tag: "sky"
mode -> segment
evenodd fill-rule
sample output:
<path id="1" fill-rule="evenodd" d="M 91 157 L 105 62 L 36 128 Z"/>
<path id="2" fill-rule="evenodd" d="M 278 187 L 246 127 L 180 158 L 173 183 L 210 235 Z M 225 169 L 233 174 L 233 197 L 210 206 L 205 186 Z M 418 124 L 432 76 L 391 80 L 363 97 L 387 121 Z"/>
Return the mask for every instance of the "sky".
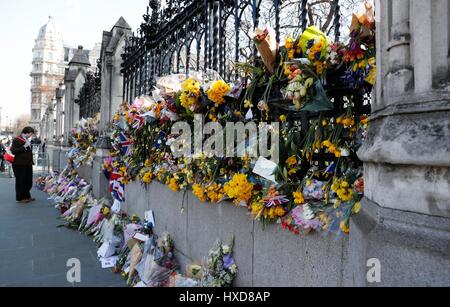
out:
<path id="1" fill-rule="evenodd" d="M 0 23 L 2 31 L 0 37 L 0 101 L 2 125 L 14 119 L 23 114 L 29 114 L 31 96 L 30 91 L 31 79 L 30 74 L 32 66 L 32 49 L 40 27 L 47 23 L 49 15 L 53 17 L 58 31 L 62 33 L 64 43 L 73 46 L 83 45 L 87 49 L 92 49 L 96 42 L 101 42 L 103 30 L 109 31 L 122 15 L 134 30 L 141 24 L 143 15 L 146 11 L 148 0 L 41 0 L 37 1 L 27 0 L 16 0 L 14 1 L 0 1 Z"/>

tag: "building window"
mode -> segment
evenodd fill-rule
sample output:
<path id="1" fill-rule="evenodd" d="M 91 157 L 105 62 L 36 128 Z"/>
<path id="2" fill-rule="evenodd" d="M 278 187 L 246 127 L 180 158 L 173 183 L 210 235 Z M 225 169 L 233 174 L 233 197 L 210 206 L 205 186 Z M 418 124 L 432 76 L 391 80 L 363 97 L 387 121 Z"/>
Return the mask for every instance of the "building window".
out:
<path id="1" fill-rule="evenodd" d="M 35 120 L 36 121 L 41 119 L 41 113 L 40 115 L 41 111 L 36 109 L 35 109 L 33 110 L 32 111 L 32 116 L 33 120 Z"/>

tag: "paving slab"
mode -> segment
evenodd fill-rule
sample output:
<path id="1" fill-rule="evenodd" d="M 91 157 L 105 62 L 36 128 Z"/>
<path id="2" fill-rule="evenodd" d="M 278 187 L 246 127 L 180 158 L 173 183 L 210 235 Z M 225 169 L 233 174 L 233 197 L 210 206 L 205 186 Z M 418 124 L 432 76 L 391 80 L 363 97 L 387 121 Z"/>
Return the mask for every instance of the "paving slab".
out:
<path id="1" fill-rule="evenodd" d="M 0 287 L 126 287 L 125 281 L 118 275 L 109 270 L 102 269 L 100 263 L 96 257 L 96 247 L 91 238 L 72 230 L 56 227 L 64 224 L 58 217 L 58 212 L 45 193 L 33 189 L 32 194 L 36 198 L 36 202 L 26 205 L 15 203 L 14 179 L 9 179 L 4 174 L 0 174 Z M 67 265 L 67 261 L 72 258 L 79 259 L 81 263 L 81 283 L 72 283 L 67 281 L 67 273 L 70 269 Z"/>

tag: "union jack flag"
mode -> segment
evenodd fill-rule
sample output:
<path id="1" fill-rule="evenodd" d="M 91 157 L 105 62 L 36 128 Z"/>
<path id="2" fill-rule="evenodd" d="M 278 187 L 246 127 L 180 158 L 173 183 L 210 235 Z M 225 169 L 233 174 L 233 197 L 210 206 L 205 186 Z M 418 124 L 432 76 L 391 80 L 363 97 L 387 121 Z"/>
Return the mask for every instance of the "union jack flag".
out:
<path id="1" fill-rule="evenodd" d="M 125 201 L 125 188 L 123 184 L 120 181 L 116 180 L 112 180 L 110 183 L 110 191 L 113 197 L 117 200 L 123 202 Z"/>
<path id="2" fill-rule="evenodd" d="M 285 204 L 289 202 L 289 199 L 284 195 L 279 195 L 281 196 L 276 196 L 265 200 L 265 206 L 266 208 L 270 208 L 275 206 L 279 206 Z"/>
<path id="3" fill-rule="evenodd" d="M 132 149 L 133 141 L 127 137 L 124 133 L 120 133 L 117 139 L 117 143 L 118 143 L 122 154 L 126 156 L 130 156 L 132 153 Z"/>
<path id="4" fill-rule="evenodd" d="M 143 127 L 145 123 L 145 119 L 144 117 L 140 115 L 136 115 L 134 119 L 134 122 L 132 127 L 134 128 L 132 129 L 138 129 L 138 130 L 142 128 Z"/>

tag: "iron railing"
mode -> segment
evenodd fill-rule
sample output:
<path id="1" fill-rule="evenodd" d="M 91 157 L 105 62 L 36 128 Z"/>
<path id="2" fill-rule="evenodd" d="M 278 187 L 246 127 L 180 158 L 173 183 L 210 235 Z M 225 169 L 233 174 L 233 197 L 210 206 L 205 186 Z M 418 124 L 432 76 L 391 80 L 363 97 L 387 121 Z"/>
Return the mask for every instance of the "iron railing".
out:
<path id="1" fill-rule="evenodd" d="M 251 35 L 255 28 L 262 26 L 271 26 L 276 34 L 276 39 L 279 44 L 283 34 L 294 33 L 301 33 L 311 22 L 308 6 L 312 1 L 304 0 L 295 1 L 269 0 L 166 0 L 164 8 L 159 0 L 150 0 L 147 12 L 144 16 L 144 21 L 136 33 L 131 36 L 127 42 L 123 56 L 122 72 L 124 76 L 124 99 L 130 101 L 137 96 L 149 94 L 156 82 L 157 77 L 174 73 L 183 73 L 188 74 L 192 70 L 200 71 L 215 70 L 228 81 L 235 81 L 239 76 L 234 69 L 234 63 L 255 59 L 257 55 Z M 330 0 L 330 14 L 328 18 L 329 30 L 327 34 L 333 34 L 337 42 L 340 38 L 341 20 L 340 0 Z M 260 25 L 262 18 L 265 25 Z"/>
<path id="2" fill-rule="evenodd" d="M 98 67 L 95 73 L 93 72 L 88 72 L 86 75 L 86 81 L 81 89 L 78 97 L 75 101 L 80 107 L 80 119 L 85 118 L 85 119 L 94 117 L 100 112 L 101 108 L 101 80 L 100 67 Z"/>
<path id="3" fill-rule="evenodd" d="M 192 70 L 207 72 L 209 68 L 215 70 L 228 81 L 238 81 L 239 76 L 234 69 L 234 62 L 253 61 L 254 65 L 263 65 L 258 59 L 257 50 L 249 33 L 260 26 L 260 21 L 263 16 L 266 24 L 262 26 L 270 25 L 275 31 L 278 44 L 283 36 L 293 33 L 297 35 L 304 31 L 312 22 L 310 4 L 317 1 L 309 0 L 289 1 L 298 7 L 290 18 L 284 18 L 290 12 L 285 12 L 287 0 L 200 0 L 195 1 L 185 0 L 172 1 L 166 0 L 167 6 L 162 8 L 159 0 L 151 0 L 144 16 L 144 22 L 135 34 L 131 36 L 127 42 L 123 56 L 122 72 L 124 77 L 124 100 L 130 102 L 136 97 L 150 94 L 158 77 L 174 73 L 188 74 Z M 302 141 L 306 136 L 313 121 L 323 116 L 327 118 L 337 117 L 347 112 L 349 100 L 353 102 L 353 112 L 355 116 L 371 114 L 371 97 L 365 92 L 356 91 L 333 84 L 327 84 L 327 94 L 334 104 L 334 109 L 328 112 L 289 112 L 288 123 L 291 127 L 300 126 Z M 341 0 L 324 1 L 331 5 L 326 23 L 328 24 L 326 34 L 334 37 L 335 41 L 339 41 L 341 34 Z M 280 91 L 273 91 L 274 97 L 270 97 L 272 119 L 277 119 L 279 114 L 286 113 L 282 107 L 284 101 Z M 326 154 L 323 150 L 313 158 L 313 164 L 324 169 L 327 162 L 336 161 L 334 155 Z M 302 177 L 310 168 L 312 163 L 302 160 Z M 281 80 L 275 87 L 281 88 L 286 80 Z M 356 164 L 362 164 L 355 155 L 352 159 Z"/>

